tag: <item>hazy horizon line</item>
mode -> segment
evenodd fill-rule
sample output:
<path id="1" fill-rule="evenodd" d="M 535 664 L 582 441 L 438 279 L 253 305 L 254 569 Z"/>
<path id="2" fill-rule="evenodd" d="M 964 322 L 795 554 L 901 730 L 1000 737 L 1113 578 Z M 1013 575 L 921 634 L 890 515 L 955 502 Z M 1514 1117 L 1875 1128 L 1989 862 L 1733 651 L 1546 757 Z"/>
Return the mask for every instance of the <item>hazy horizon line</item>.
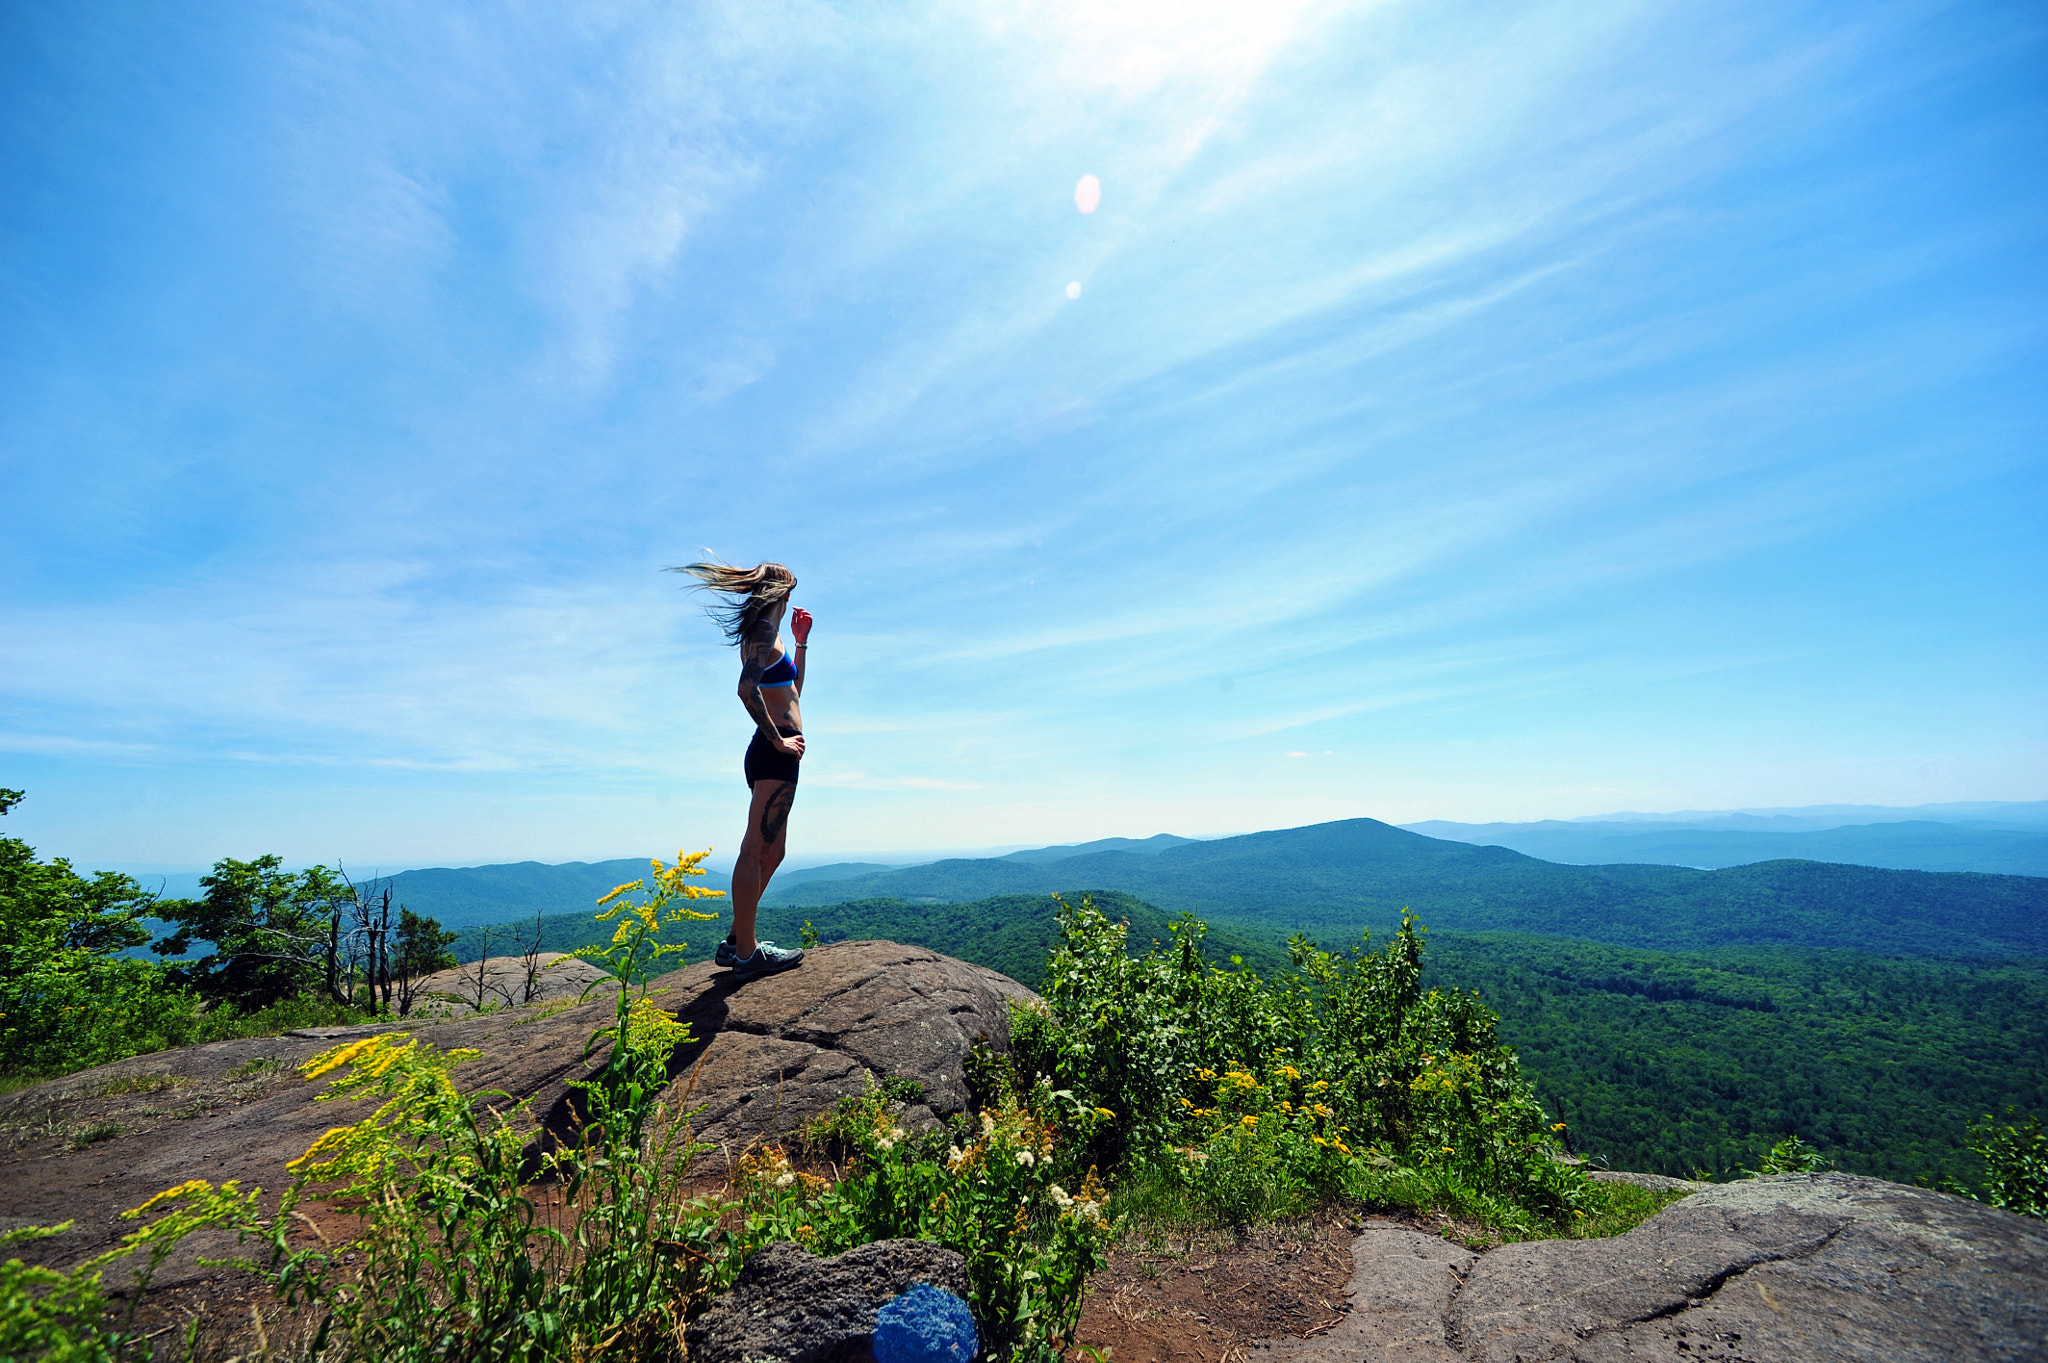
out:
<path id="1" fill-rule="evenodd" d="M 1388 825 L 1405 831 L 1432 824 L 1462 827 L 1524 827 L 1547 823 L 1570 824 L 1722 817 L 1734 815 L 1771 816 L 1813 815 L 1815 811 L 1863 811 L 1912 812 L 1968 808 L 2019 808 L 2048 805 L 2048 799 L 2036 800 L 1943 801 L 1916 805 L 1836 804 L 1666 811 L 1621 811 L 1550 819 L 1474 821 L 1433 818 Z M 1161 834 L 1110 835 L 1072 842 L 1023 842 L 948 849 L 903 849 L 841 848 L 794 855 L 783 865 L 790 872 L 846 863 L 865 862 L 900 868 L 948 860 L 996 859 L 1016 852 L 1078 846 L 1117 838 L 1138 843 Z M 639 859 L 646 853 L 627 853 L 617 856 L 591 856 L 544 862 L 532 857 L 474 861 L 459 865 L 443 861 L 419 862 L 365 871 L 358 879 L 378 879 L 423 870 L 468 870 L 530 862 L 557 866 Z M 209 872 L 212 863 L 174 866 L 121 864 L 94 865 L 93 871 L 114 871 L 145 880 L 152 877 L 187 877 Z M 1316 826 L 1312 823 L 1203 835 L 1167 834 L 1191 841 L 1211 841 Z M 712 859 L 706 867 L 723 872 L 728 862 Z M 297 863 L 287 863 L 289 869 L 304 869 Z M 1825 830 L 1782 830 L 1787 833 Z"/>

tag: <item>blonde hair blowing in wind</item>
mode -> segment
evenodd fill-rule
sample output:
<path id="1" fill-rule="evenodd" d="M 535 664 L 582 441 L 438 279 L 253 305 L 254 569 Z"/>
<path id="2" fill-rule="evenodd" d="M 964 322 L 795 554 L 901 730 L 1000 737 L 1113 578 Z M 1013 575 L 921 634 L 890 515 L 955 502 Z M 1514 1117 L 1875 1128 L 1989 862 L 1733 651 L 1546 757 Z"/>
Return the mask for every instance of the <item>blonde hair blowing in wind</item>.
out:
<path id="1" fill-rule="evenodd" d="M 670 569 L 698 579 L 698 586 L 733 599 L 708 608 L 708 613 L 718 621 L 730 644 L 738 645 L 769 612 L 792 593 L 798 580 L 786 566 L 768 561 L 749 569 L 736 567 L 713 558 Z"/>

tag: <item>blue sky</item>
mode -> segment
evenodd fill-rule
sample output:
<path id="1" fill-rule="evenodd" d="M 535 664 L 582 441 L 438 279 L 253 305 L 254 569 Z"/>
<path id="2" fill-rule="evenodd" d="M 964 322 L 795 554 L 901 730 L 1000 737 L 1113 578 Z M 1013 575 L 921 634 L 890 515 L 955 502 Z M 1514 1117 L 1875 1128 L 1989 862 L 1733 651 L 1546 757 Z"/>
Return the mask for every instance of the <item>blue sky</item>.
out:
<path id="1" fill-rule="evenodd" d="M 2029 4 L 706 5 L 133 5 L 17 0 L 0 29 L 0 783 L 29 790 L 7 831 L 87 864 L 173 869 L 266 851 L 359 867 L 612 857 L 739 841 L 747 719 L 731 694 L 736 662 L 666 566 L 698 556 L 789 562 L 819 623 L 804 706 L 812 745 L 792 830 L 798 857 L 1246 830 L 1342 818 L 1509 820 L 1630 810 L 2047 796 L 2048 361 L 2048 18 Z"/>

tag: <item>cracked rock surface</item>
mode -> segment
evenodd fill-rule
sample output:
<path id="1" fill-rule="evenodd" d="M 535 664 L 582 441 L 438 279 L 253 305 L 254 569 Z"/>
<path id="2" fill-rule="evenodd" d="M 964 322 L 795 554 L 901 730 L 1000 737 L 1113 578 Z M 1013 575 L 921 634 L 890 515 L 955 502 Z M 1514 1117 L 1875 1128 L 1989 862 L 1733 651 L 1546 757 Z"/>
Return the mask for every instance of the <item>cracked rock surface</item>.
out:
<path id="1" fill-rule="evenodd" d="M 880 1307 L 922 1282 L 965 1296 L 969 1289 L 963 1256 L 923 1240 L 888 1240 L 861 1246 L 835 1257 L 817 1257 L 795 1244 L 778 1241 L 753 1254 L 733 1285 L 685 1333 L 691 1363 L 874 1363 L 872 1343 Z"/>
<path id="2" fill-rule="evenodd" d="M 1722 1360 L 1732 1363 L 2048 1360 L 2048 1225 L 1955 1197 L 1851 1174 L 1786 1175 L 1709 1187 L 1614 1240 L 1514 1243 L 1478 1256 L 1415 1230 L 1367 1225 L 1355 1241 L 1350 1315 L 1329 1336 L 1272 1352 L 1289 1363 L 1494 1363 Z"/>
<path id="3" fill-rule="evenodd" d="M 692 1026 L 698 1041 L 680 1050 L 673 1070 L 685 1083 L 701 1060 L 702 1068 L 689 1102 L 704 1108 L 695 1125 L 698 1138 L 736 1148 L 751 1137 L 791 1129 L 834 1106 L 842 1094 L 863 1092 L 867 1076 L 911 1078 L 924 1085 L 925 1103 L 904 1112 L 906 1123 L 929 1123 L 936 1116 L 964 1110 L 968 1100 L 963 1063 L 978 1034 L 1002 1050 L 1008 1045 L 1008 1001 L 1034 998 L 1032 992 L 996 972 L 920 948 L 885 941 L 831 943 L 810 950 L 802 967 L 737 986 L 729 973 L 702 964 L 668 977 L 661 1005 Z"/>
<path id="4" fill-rule="evenodd" d="M 111 1246 L 135 1224 L 119 1217 L 156 1193 L 195 1177 L 280 1192 L 290 1182 L 285 1167 L 328 1129 L 368 1117 L 374 1104 L 314 1101 L 328 1084 L 301 1081 L 296 1067 L 344 1039 L 402 1028 L 444 1050 L 472 1047 L 482 1053 L 453 1072 L 466 1092 L 508 1092 L 559 1134 L 573 1121 L 571 1084 L 595 1071 L 583 1058 L 586 1042 L 614 1013 L 611 997 L 577 1005 L 528 1007 L 461 1018 L 226 1041 L 132 1058 L 0 1097 L 0 1229 L 75 1221 L 66 1234 L 9 1248 L 30 1261 L 67 1266 Z M 735 1153 L 751 1137 L 788 1131 L 876 1079 L 902 1075 L 925 1085 L 926 1103 L 902 1114 L 912 1124 L 966 1107 L 963 1060 L 980 1033 L 1000 1049 L 1008 1046 L 1008 1001 L 1031 993 L 995 972 L 916 947 L 867 940 L 822 945 L 796 970 L 739 984 L 706 962 L 655 980 L 655 1002 L 691 1024 L 696 1040 L 676 1052 L 671 1094 L 702 1108 L 694 1133 Z M 197 1275 L 195 1255 L 232 1253 L 231 1241 L 201 1233 L 166 1266 L 156 1281 L 170 1288 Z"/>

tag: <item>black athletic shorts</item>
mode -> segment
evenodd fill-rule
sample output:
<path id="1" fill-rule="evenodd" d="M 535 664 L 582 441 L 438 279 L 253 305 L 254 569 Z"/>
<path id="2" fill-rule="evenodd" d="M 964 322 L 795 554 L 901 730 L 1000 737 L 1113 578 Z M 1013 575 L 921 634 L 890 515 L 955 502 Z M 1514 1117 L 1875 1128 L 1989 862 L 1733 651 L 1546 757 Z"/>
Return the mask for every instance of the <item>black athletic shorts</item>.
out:
<path id="1" fill-rule="evenodd" d="M 757 728 L 744 758 L 744 774 L 750 790 L 758 780 L 781 780 L 793 785 L 798 782 L 800 761 L 798 757 L 771 747 Z M 795 737 L 801 733 L 800 729 L 778 725 L 778 732 L 785 737 Z"/>

